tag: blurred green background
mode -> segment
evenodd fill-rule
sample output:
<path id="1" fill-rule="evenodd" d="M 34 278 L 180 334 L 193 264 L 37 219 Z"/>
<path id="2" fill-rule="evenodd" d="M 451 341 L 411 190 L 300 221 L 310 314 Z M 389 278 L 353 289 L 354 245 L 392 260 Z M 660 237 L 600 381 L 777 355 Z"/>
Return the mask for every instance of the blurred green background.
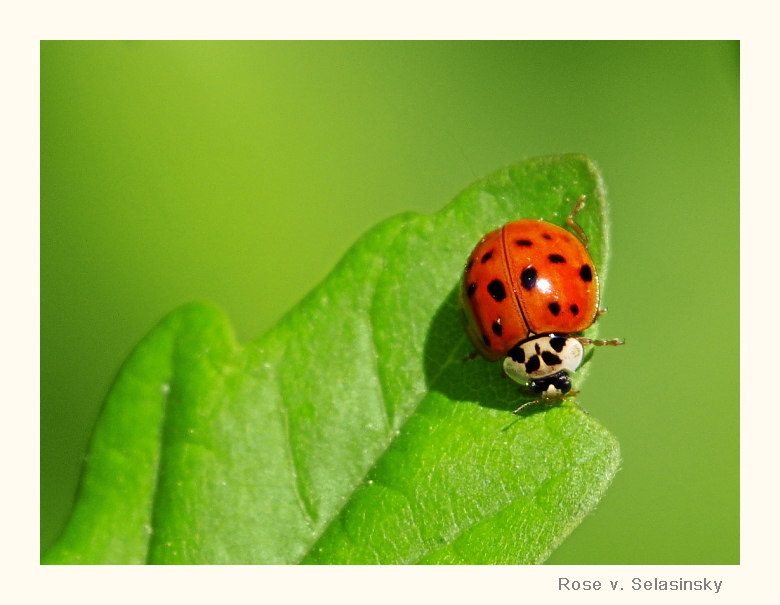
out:
<path id="1" fill-rule="evenodd" d="M 509 163 L 534 156 L 570 152 L 587 153 L 602 168 L 612 208 L 612 259 L 603 304 L 611 310 L 601 321 L 601 336 L 627 338 L 628 346 L 598 352 L 579 402 L 620 439 L 624 465 L 601 504 L 549 559 L 556 564 L 735 564 L 739 562 L 739 43 L 735 42 L 42 42 L 41 51 L 41 548 L 51 545 L 68 516 L 92 425 L 115 372 L 136 342 L 168 311 L 193 298 L 211 300 L 227 311 L 242 342 L 263 332 L 322 278 L 364 230 L 401 211 L 435 212 L 471 182 Z"/>

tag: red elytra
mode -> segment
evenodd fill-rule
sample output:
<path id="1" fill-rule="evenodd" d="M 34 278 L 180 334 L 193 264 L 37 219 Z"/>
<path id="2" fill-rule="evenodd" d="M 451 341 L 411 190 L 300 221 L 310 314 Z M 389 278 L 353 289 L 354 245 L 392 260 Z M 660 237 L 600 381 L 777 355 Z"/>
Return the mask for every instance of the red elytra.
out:
<path id="1" fill-rule="evenodd" d="M 552 332 L 568 334 L 580 332 L 592 325 L 598 313 L 599 283 L 593 262 L 584 244 L 567 230 L 547 222 L 525 219 L 510 223 L 485 235 L 468 258 L 461 288 L 461 306 L 464 311 L 466 330 L 478 353 L 492 362 L 506 355 L 518 342 L 534 335 Z"/>

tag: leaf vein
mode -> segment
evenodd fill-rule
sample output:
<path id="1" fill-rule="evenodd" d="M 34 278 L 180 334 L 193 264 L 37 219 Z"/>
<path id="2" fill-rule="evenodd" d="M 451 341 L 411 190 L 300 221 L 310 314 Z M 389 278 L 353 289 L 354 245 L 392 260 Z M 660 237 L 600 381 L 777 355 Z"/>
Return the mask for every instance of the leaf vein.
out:
<path id="1" fill-rule="evenodd" d="M 289 419 L 289 411 L 283 391 L 281 380 L 277 372 L 272 371 L 272 381 L 276 387 L 277 397 L 277 404 L 284 432 L 284 442 L 286 447 L 292 475 L 292 483 L 298 503 L 309 527 L 313 526 L 317 518 L 317 514 L 309 494 L 306 483 L 299 469 L 302 464 L 295 452 Z M 281 359 L 284 356 L 282 352 Z"/>

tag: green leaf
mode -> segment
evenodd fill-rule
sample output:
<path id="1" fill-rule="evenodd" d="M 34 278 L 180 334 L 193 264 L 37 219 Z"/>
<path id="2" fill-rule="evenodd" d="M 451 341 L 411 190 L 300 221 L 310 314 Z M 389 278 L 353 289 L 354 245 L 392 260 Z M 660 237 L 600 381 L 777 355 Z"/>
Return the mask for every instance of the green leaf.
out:
<path id="1" fill-rule="evenodd" d="M 403 215 L 387 221 L 359 240 L 330 275 L 269 332 L 246 347 L 237 344 L 225 315 L 206 303 L 189 304 L 170 313 L 136 348 L 122 368 L 106 400 L 93 435 L 76 506 L 61 538 L 45 556 L 44 563 L 541 563 L 597 503 L 620 463 L 617 442 L 602 426 L 573 404 L 536 409 L 520 418 L 510 413 L 524 401 L 513 382 L 499 379 L 500 365 L 478 360 L 462 363 L 471 348 L 457 314 L 457 285 L 467 255 L 485 232 L 525 216 L 563 224 L 574 202 L 584 194 L 588 203 L 577 219 L 591 239 L 590 250 L 603 278 L 607 251 L 605 205 L 599 175 L 586 157 L 569 155 L 523 162 L 475 183 L 435 216 Z M 587 365 L 574 377 L 578 388 Z"/>

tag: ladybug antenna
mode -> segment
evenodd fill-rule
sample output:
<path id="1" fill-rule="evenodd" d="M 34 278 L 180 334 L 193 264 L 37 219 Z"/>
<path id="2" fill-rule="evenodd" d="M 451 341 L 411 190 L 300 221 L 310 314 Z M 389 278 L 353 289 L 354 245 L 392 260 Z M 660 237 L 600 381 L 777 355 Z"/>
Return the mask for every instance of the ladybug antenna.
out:
<path id="1" fill-rule="evenodd" d="M 587 249 L 589 245 L 588 238 L 580 226 L 575 222 L 575 217 L 578 212 L 584 208 L 586 195 L 582 195 L 578 200 L 566 220 L 567 225 L 573 230 L 575 234 Z"/>

